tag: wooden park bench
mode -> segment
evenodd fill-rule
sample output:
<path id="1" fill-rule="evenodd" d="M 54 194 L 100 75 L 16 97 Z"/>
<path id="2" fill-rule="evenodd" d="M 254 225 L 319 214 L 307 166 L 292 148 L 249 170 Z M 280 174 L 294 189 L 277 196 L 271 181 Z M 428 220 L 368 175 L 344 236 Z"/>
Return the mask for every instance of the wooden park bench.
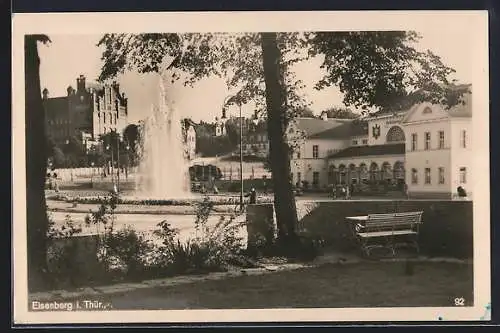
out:
<path id="1" fill-rule="evenodd" d="M 376 248 L 385 248 L 390 250 L 395 257 L 396 249 L 402 246 L 409 246 L 414 247 L 417 253 L 419 253 L 418 237 L 419 231 L 419 227 L 422 222 L 422 211 L 416 212 L 393 213 L 385 214 L 372 214 L 365 216 L 348 217 L 347 219 L 354 223 L 354 229 L 355 235 L 359 242 L 364 253 L 369 257 L 372 250 Z"/>

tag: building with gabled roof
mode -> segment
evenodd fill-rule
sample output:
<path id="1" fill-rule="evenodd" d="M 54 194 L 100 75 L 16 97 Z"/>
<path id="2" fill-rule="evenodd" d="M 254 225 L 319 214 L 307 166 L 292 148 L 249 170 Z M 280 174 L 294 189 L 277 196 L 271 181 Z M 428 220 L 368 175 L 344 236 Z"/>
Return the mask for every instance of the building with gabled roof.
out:
<path id="1" fill-rule="evenodd" d="M 48 88 L 44 88 L 42 92 L 46 123 L 46 133 L 54 142 L 60 144 L 65 142 L 71 137 L 81 138 L 82 140 L 97 142 L 100 136 L 115 130 L 121 135 L 128 122 L 128 100 L 120 90 L 119 84 L 115 82 L 108 84 L 87 83 L 84 75 L 80 75 L 76 80 L 76 90 L 71 86 L 67 86 L 67 95 L 59 97 L 50 97 Z"/>
<path id="2" fill-rule="evenodd" d="M 463 102 L 450 108 L 429 103 L 416 104 L 407 109 L 394 112 L 386 112 L 352 120 L 327 118 L 324 114 L 319 118 L 298 118 L 291 122 L 287 131 L 288 142 L 294 147 L 291 159 L 292 182 L 297 185 L 307 184 L 318 189 L 338 184 L 352 185 L 367 184 L 390 184 L 401 189 L 407 188 L 408 196 L 418 198 L 450 198 L 456 195 L 458 186 L 462 187 L 472 196 L 470 185 L 472 161 L 471 141 L 472 121 L 471 90 L 463 95 Z"/>

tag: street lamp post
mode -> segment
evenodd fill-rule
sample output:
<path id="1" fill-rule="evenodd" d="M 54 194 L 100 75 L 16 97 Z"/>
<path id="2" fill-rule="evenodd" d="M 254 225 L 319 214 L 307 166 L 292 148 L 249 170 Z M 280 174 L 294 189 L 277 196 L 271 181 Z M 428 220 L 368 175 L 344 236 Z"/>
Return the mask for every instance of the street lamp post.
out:
<path id="1" fill-rule="evenodd" d="M 223 114 L 222 118 L 225 118 L 225 108 L 228 104 L 236 102 L 239 108 L 239 117 L 240 123 L 239 121 L 240 133 L 239 141 L 240 149 L 240 209 L 243 209 L 243 199 L 244 195 L 243 194 L 244 190 L 243 173 L 242 166 L 243 168 L 243 130 L 242 107 L 241 102 L 236 95 L 229 95 L 224 101 L 222 108 Z"/>
<path id="2" fill-rule="evenodd" d="M 240 208 L 243 209 L 243 194 L 244 190 L 243 175 L 243 168 L 242 170 L 243 164 L 243 128 L 242 109 L 241 104 L 242 103 L 238 102 L 239 109 L 240 127 L 240 183 L 241 187 L 240 194 Z"/>
<path id="3" fill-rule="evenodd" d="M 95 164 L 93 160 L 90 164 L 91 164 L 91 188 L 93 188 L 93 184 L 94 170 L 94 166 Z"/>
<path id="4" fill-rule="evenodd" d="M 127 157 L 125 169 L 125 174 L 127 180 L 128 178 L 128 170 L 130 162 L 129 152 L 130 148 L 130 147 L 127 143 L 126 150 L 127 154 L 126 158 Z"/>
<path id="5" fill-rule="evenodd" d="M 116 138 L 117 148 L 117 192 L 119 192 L 120 182 L 120 139 L 118 133 L 117 134 Z"/>
<path id="6" fill-rule="evenodd" d="M 113 186 L 114 188 L 114 161 L 113 150 L 111 146 L 109 144 L 106 149 L 110 151 L 111 153 L 111 178 Z"/>

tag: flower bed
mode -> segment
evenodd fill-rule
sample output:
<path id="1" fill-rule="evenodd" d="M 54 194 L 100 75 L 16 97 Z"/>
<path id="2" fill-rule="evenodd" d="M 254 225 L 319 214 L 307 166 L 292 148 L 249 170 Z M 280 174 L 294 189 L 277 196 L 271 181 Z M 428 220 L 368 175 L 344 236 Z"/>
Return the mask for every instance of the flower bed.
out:
<path id="1" fill-rule="evenodd" d="M 120 197 L 117 202 L 119 204 L 146 205 L 163 206 L 190 206 L 198 203 L 204 199 L 202 197 L 189 199 L 156 199 L 128 198 Z M 65 194 L 60 194 L 51 197 L 51 200 L 55 200 L 85 204 L 100 204 L 105 196 L 106 195 L 88 196 L 73 196 Z M 240 201 L 239 197 L 224 197 L 218 196 L 218 197 L 209 197 L 210 202 L 216 205 L 238 205 Z M 262 197 L 264 198 L 259 198 L 259 203 L 272 203 L 274 199 Z"/>

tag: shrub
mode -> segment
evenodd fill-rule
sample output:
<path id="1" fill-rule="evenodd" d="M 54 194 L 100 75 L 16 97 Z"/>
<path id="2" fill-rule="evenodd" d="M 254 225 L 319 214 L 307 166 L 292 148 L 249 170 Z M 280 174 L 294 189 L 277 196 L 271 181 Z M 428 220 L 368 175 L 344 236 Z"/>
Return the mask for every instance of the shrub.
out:
<path id="1" fill-rule="evenodd" d="M 100 205 L 97 211 L 89 213 L 85 219 L 86 226 L 94 225 L 96 228 L 96 232 L 99 238 L 98 259 L 104 263 L 106 270 L 108 270 L 114 263 L 112 258 L 108 256 L 108 239 L 113 236 L 115 221 L 115 210 L 119 199 L 117 194 L 111 191 L 109 197 L 100 198 Z M 101 233 L 101 227 L 103 230 Z"/>
<path id="2" fill-rule="evenodd" d="M 64 240 L 72 237 L 82 232 L 81 226 L 75 224 L 69 215 L 66 215 L 64 224 L 59 227 L 57 227 L 50 214 L 48 215 L 49 225 L 47 233 L 48 244 L 49 244 L 47 251 L 47 262 L 48 268 L 54 283 L 59 286 L 67 284 L 71 286 L 76 285 L 81 274 L 79 264 L 74 260 L 78 250 L 76 242 L 65 242 Z"/>
<path id="3" fill-rule="evenodd" d="M 151 242 L 145 238 L 143 234 L 139 234 L 131 226 L 126 226 L 118 231 L 110 234 L 106 239 L 107 258 L 114 266 L 124 270 L 128 276 L 136 276 L 143 272 L 148 263 L 148 257 L 153 249 Z"/>
<path id="4" fill-rule="evenodd" d="M 166 268 L 170 266 L 176 273 L 195 272 L 201 272 L 223 270 L 240 255 L 240 251 L 242 246 L 242 239 L 237 236 L 240 225 L 234 222 L 234 217 L 227 218 L 222 216 L 218 222 L 213 226 L 208 226 L 208 220 L 214 206 L 207 196 L 202 202 L 196 204 L 195 236 L 183 243 L 176 238 L 178 231 L 172 228 L 167 221 L 163 221 L 158 224 L 159 228 L 153 233 L 158 237 L 162 239 L 162 245 L 157 248 L 156 265 L 162 266 Z"/>

